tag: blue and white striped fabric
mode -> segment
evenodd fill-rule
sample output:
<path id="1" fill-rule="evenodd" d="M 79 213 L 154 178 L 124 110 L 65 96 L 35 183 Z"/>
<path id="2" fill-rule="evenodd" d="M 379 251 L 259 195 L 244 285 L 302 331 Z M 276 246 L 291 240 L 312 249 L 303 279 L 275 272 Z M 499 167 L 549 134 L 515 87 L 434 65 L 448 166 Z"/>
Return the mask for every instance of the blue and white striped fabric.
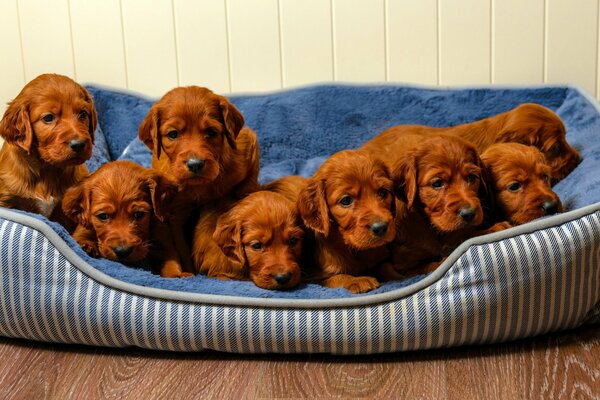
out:
<path id="1" fill-rule="evenodd" d="M 147 288 L 133 286 L 121 288 L 111 284 L 111 278 L 90 270 L 75 256 L 61 247 L 60 238 L 48 227 L 33 218 L 5 210 L 0 214 L 0 336 L 64 343 L 78 343 L 113 347 L 136 346 L 144 348 L 177 351 L 213 350 L 246 353 L 312 353 L 365 354 L 449 347 L 466 344 L 498 342 L 576 327 L 597 318 L 600 293 L 600 203 L 587 210 L 568 213 L 572 217 L 563 223 L 497 240 L 492 236 L 478 244 L 468 244 L 422 287 L 407 293 L 388 294 L 389 301 L 359 303 L 348 300 L 346 306 L 319 308 L 288 300 L 286 305 L 266 302 L 264 306 L 250 303 L 198 301 L 177 300 L 173 293 L 157 296 Z"/>

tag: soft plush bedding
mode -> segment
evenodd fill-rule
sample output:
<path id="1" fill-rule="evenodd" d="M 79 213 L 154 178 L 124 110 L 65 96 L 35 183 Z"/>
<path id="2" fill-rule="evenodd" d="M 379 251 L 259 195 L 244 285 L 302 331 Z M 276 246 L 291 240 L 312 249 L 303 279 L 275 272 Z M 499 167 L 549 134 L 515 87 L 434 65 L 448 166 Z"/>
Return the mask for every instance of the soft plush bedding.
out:
<path id="1" fill-rule="evenodd" d="M 266 94 L 230 96 L 230 100 L 243 112 L 247 125 L 258 133 L 261 155 L 261 183 L 289 174 L 311 175 L 328 155 L 345 148 L 355 148 L 389 126 L 406 123 L 448 126 L 488 117 L 529 101 L 554 109 L 566 124 L 568 141 L 582 153 L 583 161 L 572 174 L 554 187 L 568 212 L 495 234 L 469 240 L 456 250 L 434 274 L 384 284 L 373 292 L 355 296 L 344 289 L 329 289 L 311 283 L 290 291 L 269 291 L 258 288 L 250 282 L 221 281 L 200 276 L 184 279 L 163 279 L 150 272 L 87 256 L 61 227 L 40 216 L 0 209 L 0 334 L 52 341 L 181 350 L 212 349 L 245 352 L 311 352 L 372 353 L 506 340 L 579 325 L 597 319 L 600 296 L 600 173 L 600 115 L 596 102 L 574 87 L 435 89 L 390 85 L 373 86 L 321 85 Z M 109 160 L 128 159 L 149 167 L 152 153 L 137 139 L 137 128 L 154 100 L 137 95 L 89 85 L 99 116 L 94 154 L 87 164 L 92 171 Z"/>

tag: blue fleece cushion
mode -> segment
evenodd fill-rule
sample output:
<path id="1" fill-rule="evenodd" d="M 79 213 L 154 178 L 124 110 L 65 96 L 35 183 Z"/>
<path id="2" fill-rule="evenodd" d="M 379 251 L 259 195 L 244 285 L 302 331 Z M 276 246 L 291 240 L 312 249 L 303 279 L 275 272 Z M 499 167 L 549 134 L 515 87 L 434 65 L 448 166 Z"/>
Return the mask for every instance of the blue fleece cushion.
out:
<path id="1" fill-rule="evenodd" d="M 572 174 L 554 187 L 568 211 L 600 201 L 600 176 L 598 172 L 600 157 L 600 141 L 596 136 L 600 129 L 600 117 L 594 105 L 575 89 L 564 87 L 529 88 L 519 89 L 491 88 L 448 90 L 427 89 L 401 86 L 369 86 L 321 85 L 262 95 L 230 96 L 231 100 L 245 116 L 246 124 L 257 132 L 261 151 L 261 182 L 267 182 L 282 176 L 294 174 L 310 176 L 328 156 L 339 150 L 358 147 L 384 129 L 399 124 L 424 124 L 441 127 L 470 122 L 512 109 L 521 103 L 530 102 L 541 104 L 556 111 L 566 124 L 568 141 L 582 153 L 583 161 Z M 88 165 L 93 170 L 108 160 L 128 159 L 150 167 L 151 152 L 137 139 L 138 127 L 154 100 L 116 91 L 90 86 L 99 117 L 99 131 L 96 150 Z M 284 292 L 259 289 L 249 282 L 224 282 L 200 276 L 186 279 L 163 279 L 144 270 L 130 268 L 111 261 L 91 258 L 84 254 L 59 225 L 51 224 L 84 259 L 104 273 L 121 280 L 145 286 L 202 293 L 285 298 L 329 298 L 354 296 L 344 289 L 327 289 L 313 284 L 305 285 L 295 290 Z M 402 287 L 420 280 L 422 276 L 403 281 L 385 283 L 372 293 L 379 293 Z"/>

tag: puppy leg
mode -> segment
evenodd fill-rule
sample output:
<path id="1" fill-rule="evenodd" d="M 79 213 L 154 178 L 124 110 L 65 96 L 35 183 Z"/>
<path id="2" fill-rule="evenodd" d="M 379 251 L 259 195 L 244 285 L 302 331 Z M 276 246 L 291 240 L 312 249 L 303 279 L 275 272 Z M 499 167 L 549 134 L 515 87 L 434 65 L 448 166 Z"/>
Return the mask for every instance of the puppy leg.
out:
<path id="1" fill-rule="evenodd" d="M 358 277 L 346 274 L 338 274 L 329 277 L 321 281 L 321 284 L 326 287 L 333 288 L 345 288 L 351 292 L 356 294 L 359 293 L 364 293 L 370 291 L 379 287 L 379 283 L 376 278 L 367 276 L 358 276 Z"/>
<path id="2" fill-rule="evenodd" d="M 101 257 L 97 244 L 97 239 L 94 231 L 86 228 L 81 225 L 78 225 L 72 235 L 73 237 L 81 247 L 84 251 L 92 257 L 97 258 Z"/>
<path id="3" fill-rule="evenodd" d="M 187 273 L 194 271 L 194 268 L 192 260 L 192 255 L 185 236 L 184 228 L 185 222 L 189 216 L 190 213 L 186 212 L 186 213 L 181 212 L 172 217 L 169 223 L 169 235 L 171 238 L 174 249 L 178 256 L 181 270 Z"/>
<path id="4" fill-rule="evenodd" d="M 479 231 L 478 230 L 474 236 L 481 236 L 483 235 L 501 231 L 513 227 L 513 225 L 506 221 L 502 221 L 504 222 L 499 222 L 484 230 Z"/>
<path id="5" fill-rule="evenodd" d="M 153 232 L 153 242 L 157 245 L 153 246 L 152 259 L 156 260 L 158 265 L 156 267 L 161 276 L 166 278 L 189 277 L 194 276 L 194 274 L 189 272 L 184 272 L 182 269 L 180 258 L 177 250 L 174 244 L 169 227 L 166 224 L 158 223 Z"/>

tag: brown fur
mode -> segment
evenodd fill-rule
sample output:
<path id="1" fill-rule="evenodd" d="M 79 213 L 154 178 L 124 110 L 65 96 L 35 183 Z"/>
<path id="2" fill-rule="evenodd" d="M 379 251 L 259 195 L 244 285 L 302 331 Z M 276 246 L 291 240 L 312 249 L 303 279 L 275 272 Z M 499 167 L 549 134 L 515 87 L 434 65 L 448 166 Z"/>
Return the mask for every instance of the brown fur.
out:
<path id="1" fill-rule="evenodd" d="M 147 169 L 129 161 L 114 161 L 106 164 L 65 193 L 62 205 L 64 213 L 78 224 L 73 236 L 86 252 L 95 257 L 102 257 L 135 266 L 147 258 L 168 260 L 169 255 L 156 246 L 157 227 L 163 224 L 168 216 L 170 201 L 177 191 L 177 184 L 159 172 Z M 130 254 L 123 257 L 114 252 L 118 247 L 131 249 Z"/>
<path id="2" fill-rule="evenodd" d="M 0 151 L 0 206 L 38 213 L 64 224 L 70 225 L 58 206 L 66 189 L 78 182 L 89 173 L 83 163 L 92 155 L 92 147 L 97 121 L 96 113 L 91 96 L 83 87 L 67 77 L 54 74 L 43 74 L 29 82 L 9 105 L 0 123 L 0 136 L 4 137 L 5 142 Z M 69 143 L 73 141 L 80 141 L 82 148 L 77 152 L 72 149 Z M 49 123 L 43 118 L 54 118 Z"/>
<path id="3" fill-rule="evenodd" d="M 161 244 L 165 247 L 174 247 L 179 255 L 179 272 L 193 272 L 190 250 L 184 236 L 184 225 L 193 210 L 213 200 L 228 196 L 240 198 L 258 188 L 257 180 L 259 165 L 258 145 L 255 133 L 251 130 L 243 127 L 244 119 L 241 113 L 224 97 L 216 95 L 208 89 L 195 86 L 174 88 L 154 104 L 139 128 L 139 137 L 153 152 L 152 166 L 178 182 L 181 188 L 173 202 L 173 215 L 170 220 L 171 235 L 166 235 Z M 205 165 L 196 173 L 192 172 L 186 163 L 193 159 L 202 161 Z"/>
<path id="4" fill-rule="evenodd" d="M 495 198 L 495 214 L 492 220 L 499 221 L 506 220 L 515 225 L 522 224 L 549 214 L 564 211 L 559 197 L 552 190 L 550 184 L 551 168 L 546 162 L 544 155 L 536 148 L 515 143 L 502 143 L 490 146 L 481 156 L 484 165 L 490 177 Z M 544 209 L 544 204 L 555 204 L 557 208 L 552 207 L 551 211 Z"/>
<path id="5" fill-rule="evenodd" d="M 320 167 L 299 195 L 298 208 L 305 225 L 315 233 L 314 269 L 311 273 L 311 279 L 328 287 L 343 287 L 354 293 L 366 292 L 378 287 L 379 283 L 374 277 L 368 276 L 373 268 L 390 255 L 385 245 L 393 240 L 395 231 L 394 219 L 395 215 L 392 182 L 387 168 L 381 161 L 372 159 L 360 151 L 345 150 L 334 154 Z M 375 224 L 387 224 L 385 231 L 378 235 L 372 230 Z M 350 204 L 343 204 L 348 198 L 352 200 Z"/>
<path id="6" fill-rule="evenodd" d="M 385 148 L 392 143 L 398 135 L 413 134 L 426 135 L 443 134 L 461 137 L 474 145 L 480 153 L 485 151 L 491 144 L 505 142 L 514 142 L 537 147 L 545 156 L 552 171 L 552 177 L 555 182 L 567 176 L 580 162 L 580 157 L 577 151 L 566 142 L 566 132 L 563 122 L 554 112 L 547 108 L 537 104 L 527 103 L 519 106 L 509 111 L 482 120 L 446 128 L 438 128 L 416 125 L 401 125 L 393 127 L 383 132 L 369 142 L 364 146 L 380 149 Z"/>

